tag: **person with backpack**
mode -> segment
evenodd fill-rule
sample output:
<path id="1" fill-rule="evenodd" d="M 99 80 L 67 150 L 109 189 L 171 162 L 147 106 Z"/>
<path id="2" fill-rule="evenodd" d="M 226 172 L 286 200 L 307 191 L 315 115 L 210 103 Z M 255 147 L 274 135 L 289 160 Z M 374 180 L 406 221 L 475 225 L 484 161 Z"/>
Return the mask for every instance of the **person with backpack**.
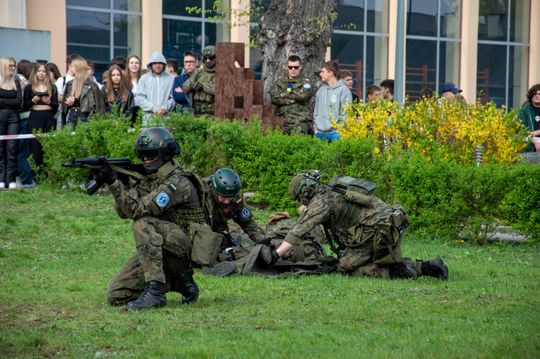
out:
<path id="1" fill-rule="evenodd" d="M 282 244 L 276 249 L 268 246 L 266 259 L 268 263 L 276 262 L 301 241 L 306 234 L 317 226 L 322 225 L 331 249 L 338 257 L 337 271 L 345 275 L 390 278 L 416 278 L 420 276 L 430 276 L 448 280 L 448 268 L 440 258 L 424 261 L 402 257 L 401 246 L 402 234 L 409 224 L 405 213 L 402 208 L 389 206 L 374 195 L 375 185 L 369 181 L 345 176 L 339 176 L 333 179 L 329 185 L 321 184 L 319 171 L 301 171 L 292 178 L 288 190 L 290 198 L 307 206 L 307 210 L 302 213 L 296 224 L 287 234 Z"/>

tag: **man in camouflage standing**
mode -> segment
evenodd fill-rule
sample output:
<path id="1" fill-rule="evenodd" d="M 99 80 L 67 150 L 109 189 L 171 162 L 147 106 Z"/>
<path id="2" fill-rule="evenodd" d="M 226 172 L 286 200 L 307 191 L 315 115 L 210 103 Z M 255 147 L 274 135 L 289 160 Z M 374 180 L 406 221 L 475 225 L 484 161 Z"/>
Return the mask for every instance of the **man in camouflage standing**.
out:
<path id="1" fill-rule="evenodd" d="M 206 46 L 202 52 L 202 68 L 198 68 L 194 72 L 182 86 L 182 90 L 186 95 L 192 93 L 193 93 L 193 105 L 194 113 L 198 115 L 214 115 L 215 107 L 215 75 L 216 57 L 215 46 Z"/>
<path id="2" fill-rule="evenodd" d="M 104 166 L 97 174 L 106 183 L 114 197 L 116 213 L 121 217 L 133 219 L 132 229 L 137 251 L 137 255 L 130 259 L 110 283 L 107 292 L 107 299 L 110 304 L 127 304 L 128 309 L 139 310 L 164 306 L 167 302 L 165 294 L 169 291 L 177 291 L 182 293 L 182 303 L 189 303 L 198 299 L 199 290 L 192 276 L 193 272 L 191 258 L 193 243 L 190 233 L 194 227 L 206 226 L 208 216 L 205 210 L 205 198 L 204 183 L 196 174 L 183 168 L 174 160 L 174 156 L 179 154 L 179 146 L 170 133 L 164 128 L 148 128 L 142 131 L 135 144 L 135 151 L 144 166 L 144 174 L 126 184 L 119 180 L 109 165 Z"/>
<path id="3" fill-rule="evenodd" d="M 312 86 L 309 79 L 301 79 L 302 66 L 301 59 L 295 55 L 291 55 L 288 59 L 288 76 L 278 78 L 274 88 L 270 93 L 273 104 L 277 106 L 276 116 L 283 119 L 283 133 L 290 134 L 294 132 L 298 132 L 306 134 L 313 134 L 312 121 L 312 111 L 310 107 L 310 101 L 314 94 Z"/>
<path id="4" fill-rule="evenodd" d="M 446 280 L 448 276 L 448 267 L 438 258 L 427 261 L 418 260 L 414 261 L 408 258 L 402 258 L 401 248 L 402 232 L 408 225 L 407 217 L 401 208 L 389 206 L 370 192 L 375 188 L 371 182 L 363 180 L 359 183 L 369 184 L 370 191 L 360 192 L 353 192 L 348 188 L 340 184 L 339 177 L 335 178 L 329 186 L 319 183 L 320 175 L 318 171 L 301 171 L 292 178 L 289 187 L 289 196 L 307 206 L 307 210 L 300 216 L 296 225 L 290 230 L 277 250 L 270 249 L 267 262 L 273 263 L 286 254 L 301 241 L 303 236 L 318 225 L 322 224 L 331 248 L 338 255 L 337 271 L 343 274 L 391 278 L 415 278 L 419 276 L 431 276 Z"/>

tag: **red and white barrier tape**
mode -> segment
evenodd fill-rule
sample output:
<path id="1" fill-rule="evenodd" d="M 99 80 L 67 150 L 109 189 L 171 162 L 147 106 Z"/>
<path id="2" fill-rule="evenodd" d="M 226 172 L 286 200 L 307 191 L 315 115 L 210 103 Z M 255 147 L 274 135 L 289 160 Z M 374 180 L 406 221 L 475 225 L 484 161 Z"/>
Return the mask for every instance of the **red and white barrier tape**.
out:
<path id="1" fill-rule="evenodd" d="M 5 140 L 9 140 L 28 139 L 34 139 L 37 137 L 33 134 L 20 134 L 18 135 L 0 135 L 0 141 Z"/>

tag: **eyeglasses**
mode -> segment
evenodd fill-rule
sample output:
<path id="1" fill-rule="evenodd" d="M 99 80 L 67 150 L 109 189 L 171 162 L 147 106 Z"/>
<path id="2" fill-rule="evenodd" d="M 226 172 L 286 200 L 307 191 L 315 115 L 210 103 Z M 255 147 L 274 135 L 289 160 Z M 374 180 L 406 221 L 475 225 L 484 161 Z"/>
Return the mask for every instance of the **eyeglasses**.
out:
<path id="1" fill-rule="evenodd" d="M 297 70 L 301 67 L 299 66 L 290 66 L 289 64 L 288 69 L 293 70 L 291 69 Z"/>
<path id="2" fill-rule="evenodd" d="M 195 63 L 197 62 L 195 61 L 184 61 L 184 64 Z"/>
<path id="3" fill-rule="evenodd" d="M 535 96 L 540 96 L 540 92 L 537 92 L 533 94 L 533 98 Z"/>
<path id="4" fill-rule="evenodd" d="M 7 65 L 11 68 L 15 68 L 17 66 L 15 65 L 9 64 L 11 65 Z"/>

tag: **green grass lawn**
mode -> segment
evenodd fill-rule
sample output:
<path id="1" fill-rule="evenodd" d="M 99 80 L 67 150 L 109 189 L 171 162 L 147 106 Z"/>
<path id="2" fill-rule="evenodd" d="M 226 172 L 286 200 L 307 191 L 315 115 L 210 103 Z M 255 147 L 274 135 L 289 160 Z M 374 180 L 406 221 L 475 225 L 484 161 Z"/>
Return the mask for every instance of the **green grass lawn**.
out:
<path id="1" fill-rule="evenodd" d="M 540 358 L 540 265 L 538 244 L 493 244 L 481 247 L 453 242 L 423 241 L 409 234 L 404 241 L 404 253 L 414 258 L 442 257 L 451 269 L 449 282 L 424 277 L 414 281 L 340 277 L 336 275 L 282 279 L 271 279 L 254 276 L 241 276 L 221 278 L 205 276 L 198 270 L 194 276 L 201 289 L 200 301 L 190 306 L 180 306 L 178 293 L 168 294 L 169 305 L 163 309 L 140 312 L 130 312 L 105 304 L 105 292 L 108 282 L 134 252 L 130 221 L 120 220 L 113 211 L 111 197 L 89 196 L 79 193 L 38 188 L 32 191 L 0 191 L 0 358 L 39 358 L 43 357 L 92 358 L 410 358 Z M 263 221 L 268 213 L 258 213 L 258 220 Z"/>

